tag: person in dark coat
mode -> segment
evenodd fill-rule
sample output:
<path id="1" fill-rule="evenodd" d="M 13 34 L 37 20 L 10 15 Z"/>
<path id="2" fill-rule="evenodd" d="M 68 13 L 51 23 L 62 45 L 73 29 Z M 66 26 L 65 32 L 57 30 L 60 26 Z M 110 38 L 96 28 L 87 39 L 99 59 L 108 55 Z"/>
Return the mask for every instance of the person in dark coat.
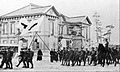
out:
<path id="1" fill-rule="evenodd" d="M 29 63 L 31 63 L 31 68 L 33 68 L 33 60 L 34 52 L 30 50 L 30 47 L 27 52 L 27 68 L 29 68 Z"/>
<path id="2" fill-rule="evenodd" d="M 3 58 L 2 58 L 1 65 L 0 65 L 0 68 L 3 68 L 4 64 L 6 63 L 7 60 L 7 51 L 5 50 L 5 47 L 3 48 L 2 51 L 0 52 L 0 54 L 2 54 L 3 55 Z M 8 67 L 6 67 L 7 69 Z M 6 65 L 6 66 L 8 66 Z"/>
<path id="3" fill-rule="evenodd" d="M 58 54 L 55 50 L 55 48 L 53 52 L 54 52 L 54 59 L 57 63 L 58 59 Z"/>
<path id="4" fill-rule="evenodd" d="M 93 64 L 91 63 L 94 62 L 94 66 L 96 66 L 96 57 L 97 53 L 94 49 L 94 47 L 92 47 L 92 50 L 90 54 L 91 56 L 91 60 L 89 65 Z"/>
<path id="5" fill-rule="evenodd" d="M 7 60 L 6 65 L 8 65 L 10 69 L 13 69 L 13 65 L 12 61 L 13 53 L 14 53 L 11 49 L 13 48 L 9 47 L 11 48 L 8 48 L 7 56 Z"/>
<path id="6" fill-rule="evenodd" d="M 54 52 L 51 48 L 50 55 L 50 62 L 53 62 L 54 58 Z"/>
<path id="7" fill-rule="evenodd" d="M 19 57 L 20 57 L 20 61 L 19 62 L 16 66 L 17 68 L 21 63 L 22 61 L 23 63 L 23 68 L 27 67 L 26 66 L 25 59 L 25 51 L 22 49 L 21 49 Z"/>
<path id="8" fill-rule="evenodd" d="M 58 56 L 59 59 L 58 59 L 61 63 L 62 54 L 61 56 L 61 51 L 62 50 L 58 49 L 57 53 L 58 55 Z"/>
<path id="9" fill-rule="evenodd" d="M 37 61 L 43 60 L 42 59 L 43 54 L 40 48 L 37 53 Z"/>
<path id="10" fill-rule="evenodd" d="M 88 48 L 86 48 L 86 62 L 87 60 L 89 65 L 90 57 L 90 50 L 89 52 Z"/>

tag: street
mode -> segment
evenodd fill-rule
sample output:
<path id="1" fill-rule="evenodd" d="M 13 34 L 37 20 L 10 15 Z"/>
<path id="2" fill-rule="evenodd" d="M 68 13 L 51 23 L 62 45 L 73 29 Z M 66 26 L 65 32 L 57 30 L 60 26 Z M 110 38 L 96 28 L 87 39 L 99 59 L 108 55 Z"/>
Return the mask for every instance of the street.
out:
<path id="1" fill-rule="evenodd" d="M 0 69 L 0 72 L 4 71 L 8 71 L 6 72 L 10 71 L 14 72 L 13 71 L 15 72 L 16 71 L 31 71 L 29 72 L 33 71 L 31 72 L 38 71 L 76 71 L 74 72 L 79 71 L 93 71 L 91 72 L 96 71 L 110 71 L 119 72 L 120 67 L 117 63 L 117 65 L 115 68 L 113 64 L 108 66 L 106 64 L 105 67 L 101 67 L 100 65 L 94 66 L 88 66 L 90 65 L 82 66 L 84 65 L 80 66 L 72 66 L 74 67 L 70 66 L 62 66 L 60 62 L 55 62 L 55 60 L 52 64 L 49 59 L 48 53 L 45 54 L 44 52 L 43 60 L 41 61 L 36 61 L 36 57 L 37 58 L 35 53 L 35 55 L 33 60 L 34 62 L 34 68 L 32 69 L 26 68 L 22 68 L 23 64 L 21 63 L 22 64 L 18 67 L 15 67 L 15 64 L 16 66 L 18 62 L 18 58 L 13 58 L 13 69 Z M 0 60 L 1 62 L 1 58 Z"/>

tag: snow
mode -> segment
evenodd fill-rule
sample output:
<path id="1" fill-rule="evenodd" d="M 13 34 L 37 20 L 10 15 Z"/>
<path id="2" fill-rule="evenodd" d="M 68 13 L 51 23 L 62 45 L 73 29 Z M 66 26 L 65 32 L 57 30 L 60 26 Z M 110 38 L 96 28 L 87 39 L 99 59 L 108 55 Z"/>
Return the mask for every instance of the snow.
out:
<path id="1" fill-rule="evenodd" d="M 106 65 L 105 67 L 101 67 L 100 65 L 94 66 L 88 66 L 90 65 L 82 66 L 72 66 L 74 67 L 70 66 L 62 66 L 60 62 L 58 61 L 59 62 L 55 62 L 51 63 L 50 60 L 50 59 L 47 55 L 43 54 L 46 56 L 43 56 L 43 60 L 41 61 L 36 61 L 36 57 L 37 58 L 35 54 L 33 61 L 34 63 L 34 68 L 33 69 L 27 68 L 22 68 L 23 64 L 22 66 L 22 62 L 21 65 L 18 67 L 16 67 L 14 66 L 18 64 L 18 58 L 14 57 L 16 58 L 13 58 L 13 69 L 0 69 L 0 72 L 4 71 L 9 72 L 7 71 L 14 72 L 19 71 L 17 72 L 23 71 L 21 72 L 26 71 L 24 72 L 28 71 L 32 72 L 36 71 L 34 72 L 41 71 L 51 71 L 49 72 L 54 71 L 75 71 L 73 72 L 79 71 L 83 71 L 81 72 L 86 71 L 93 71 L 91 72 L 95 71 L 93 72 L 100 71 L 110 71 L 119 72 L 120 67 L 117 63 L 117 65 L 115 68 L 113 64 L 109 66 Z M 0 60 L 1 62 L 1 58 Z"/>

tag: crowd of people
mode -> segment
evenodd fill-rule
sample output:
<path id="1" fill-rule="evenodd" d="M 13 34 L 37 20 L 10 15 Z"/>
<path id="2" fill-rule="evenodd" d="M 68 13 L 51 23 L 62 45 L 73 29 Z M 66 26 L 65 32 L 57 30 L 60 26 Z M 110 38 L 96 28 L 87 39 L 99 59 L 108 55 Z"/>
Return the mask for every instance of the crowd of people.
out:
<path id="1" fill-rule="evenodd" d="M 18 64 L 15 66 L 18 67 L 21 63 L 22 61 L 23 63 L 23 68 L 29 68 L 29 62 L 31 64 L 31 68 L 33 68 L 33 60 L 34 52 L 30 50 L 30 48 L 27 50 L 21 49 L 20 53 L 19 58 L 20 59 Z"/>
<path id="2" fill-rule="evenodd" d="M 0 68 L 4 68 L 2 67 L 5 65 L 4 69 L 13 69 L 13 61 L 12 63 L 13 56 L 16 56 L 13 54 L 17 54 L 13 51 L 13 48 L 11 47 L 3 47 L 1 51 L 0 50 L 0 55 L 2 55 L 2 59 L 1 63 Z M 22 61 L 23 63 L 23 68 L 30 68 L 29 65 L 30 62 L 31 64 L 31 68 L 33 68 L 33 61 L 32 61 L 34 54 L 34 52 L 29 49 L 31 48 L 27 49 L 21 49 L 20 54 L 19 56 L 18 54 L 19 62 L 16 66 L 17 68 L 21 63 Z"/>
<path id="3" fill-rule="evenodd" d="M 101 64 L 102 67 L 104 67 L 106 63 L 107 65 L 111 64 L 114 64 L 114 66 L 119 63 L 120 55 L 120 50 L 118 48 L 114 47 L 110 48 L 109 46 L 108 48 L 109 41 L 108 43 L 107 39 L 105 39 L 105 44 L 101 44 L 101 43 L 97 46 L 99 47 L 92 47 L 92 50 L 88 50 L 87 48 L 85 49 L 83 48 L 82 47 L 80 51 L 79 48 L 75 48 L 75 49 L 68 47 L 65 48 L 64 46 L 63 50 L 61 50 L 55 51 L 55 49 L 50 51 L 50 60 L 51 62 L 56 61 L 57 63 L 58 59 L 61 63 L 61 65 L 65 65 L 69 66 L 72 65 L 70 66 L 79 65 L 80 67 L 81 63 L 82 62 L 83 62 L 85 67 L 86 63 L 88 63 L 88 65 L 92 65 L 97 66 L 95 65 Z"/>
<path id="4" fill-rule="evenodd" d="M 87 48 L 82 47 L 81 49 L 79 48 L 74 48 L 74 49 L 70 47 L 63 47 L 63 50 L 59 49 L 56 51 L 55 49 L 51 49 L 50 54 L 50 62 L 55 62 L 53 61 L 57 62 L 60 61 L 61 63 L 61 65 L 66 66 L 74 66 L 76 65 L 81 66 L 82 62 L 81 64 L 82 61 L 84 66 L 87 64 L 88 65 L 93 65 L 95 66 L 99 64 L 104 67 L 106 65 L 104 64 L 111 65 L 109 64 L 114 64 L 115 67 L 119 62 L 120 58 L 120 50 L 118 48 L 114 47 L 110 48 L 111 47 L 108 47 L 109 42 L 106 40 L 105 39 L 106 43 L 103 45 L 104 44 L 99 44 L 98 47 L 93 48 L 95 47 L 90 48 L 93 50 L 90 50 Z M 28 49 L 24 49 L 22 48 L 20 52 L 20 55 L 18 55 L 19 61 L 17 65 L 15 66 L 18 67 L 19 67 L 20 64 L 23 63 L 23 68 L 31 68 L 35 67 L 33 65 L 34 50 L 33 52 L 29 47 Z M 13 69 L 13 66 L 12 59 L 15 53 L 14 52 L 12 47 L 7 47 L 9 48 L 2 48 L 1 52 L 0 50 L 0 55 L 2 55 L 2 59 L 1 63 L 0 68 L 3 68 L 4 64 L 5 66 L 6 64 L 5 69 Z M 37 61 L 41 61 L 42 59 L 43 54 L 41 49 L 39 49 L 37 53 Z M 29 62 L 31 65 L 31 67 L 30 67 Z"/>

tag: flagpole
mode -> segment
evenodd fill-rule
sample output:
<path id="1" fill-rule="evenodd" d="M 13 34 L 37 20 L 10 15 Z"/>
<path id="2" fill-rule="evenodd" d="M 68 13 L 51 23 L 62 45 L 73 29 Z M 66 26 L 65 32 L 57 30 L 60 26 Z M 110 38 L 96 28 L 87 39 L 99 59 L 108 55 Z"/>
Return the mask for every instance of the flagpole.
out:
<path id="1" fill-rule="evenodd" d="M 49 47 L 47 46 L 45 42 L 44 42 L 40 36 L 40 34 L 39 36 L 36 30 L 36 33 L 40 39 L 41 39 L 44 44 L 48 49 L 50 51 Z"/>
<path id="2" fill-rule="evenodd" d="M 35 35 L 34 35 L 32 40 L 29 46 L 29 49 L 31 45 L 34 40 L 36 34 L 35 32 Z"/>

